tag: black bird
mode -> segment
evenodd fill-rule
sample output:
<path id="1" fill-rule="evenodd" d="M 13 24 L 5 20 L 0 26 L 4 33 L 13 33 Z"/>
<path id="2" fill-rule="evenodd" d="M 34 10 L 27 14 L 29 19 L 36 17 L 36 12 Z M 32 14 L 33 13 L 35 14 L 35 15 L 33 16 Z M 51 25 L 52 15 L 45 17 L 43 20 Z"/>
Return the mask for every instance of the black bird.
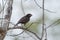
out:
<path id="1" fill-rule="evenodd" d="M 18 23 L 14 26 L 16 26 L 20 23 L 25 25 L 28 21 L 29 23 L 30 18 L 32 15 L 33 14 L 28 14 L 24 16 L 17 22 Z"/>

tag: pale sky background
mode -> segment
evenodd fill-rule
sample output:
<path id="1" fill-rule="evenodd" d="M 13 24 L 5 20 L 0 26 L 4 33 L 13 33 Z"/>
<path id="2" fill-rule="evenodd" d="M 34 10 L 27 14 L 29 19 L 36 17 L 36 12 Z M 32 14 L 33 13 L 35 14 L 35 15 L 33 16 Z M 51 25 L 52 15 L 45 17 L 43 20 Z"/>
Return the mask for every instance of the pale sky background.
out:
<path id="1" fill-rule="evenodd" d="M 53 20 L 57 20 L 57 19 L 60 19 L 60 0 L 45 0 L 45 9 L 47 9 L 57 13 L 51 13 L 51 12 L 45 11 L 45 16 L 47 16 L 45 17 L 46 19 L 45 23 L 46 23 L 46 26 L 48 26 L 49 24 L 53 23 Z M 31 20 L 30 20 L 31 22 L 36 22 L 36 20 L 38 20 L 42 18 L 42 9 L 39 8 L 39 7 L 35 4 L 34 0 L 23 0 L 23 7 L 24 7 L 24 10 L 27 15 L 27 13 L 31 13 L 33 16 L 31 17 Z M 17 22 L 21 17 L 24 16 L 23 12 L 22 12 L 22 9 L 21 9 L 21 0 L 14 0 L 14 2 L 13 2 L 13 11 L 12 12 L 11 22 L 15 23 L 16 24 Z M 48 29 L 47 33 L 48 32 L 48 40 L 60 40 L 60 34 L 59 33 L 60 33 L 59 26 L 55 26 L 55 28 L 54 27 L 53 28 Z M 10 36 L 9 37 L 8 36 L 5 38 L 5 40 L 13 40 L 15 38 Z M 36 0 L 39 5 L 42 6 L 42 0 Z M 39 25 L 38 30 L 40 32 L 39 30 L 41 25 Z M 32 38 L 31 40 L 33 40 Z M 1 1 L 0 1 L 1 2 Z M 52 30 L 53 30 L 53 31 Z M 16 32 L 17 33 L 17 32 Z M 58 34 L 59 34 L 59 35 Z M 8 38 L 7 38 L 8 37 Z M 23 39 L 22 39 L 23 40 Z"/>

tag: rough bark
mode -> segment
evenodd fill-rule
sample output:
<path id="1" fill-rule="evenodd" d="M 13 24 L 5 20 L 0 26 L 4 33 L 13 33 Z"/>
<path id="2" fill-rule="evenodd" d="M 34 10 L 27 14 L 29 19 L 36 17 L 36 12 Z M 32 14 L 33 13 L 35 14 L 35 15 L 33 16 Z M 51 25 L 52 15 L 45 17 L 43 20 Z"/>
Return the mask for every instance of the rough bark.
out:
<path id="1" fill-rule="evenodd" d="M 0 40 L 4 40 L 5 35 L 5 37 L 9 26 L 9 22 L 8 21 L 10 21 L 11 15 L 12 14 L 12 4 L 13 4 L 13 0 L 7 0 L 8 2 L 7 2 L 7 5 L 6 8 L 4 9 L 5 11 L 4 13 L 6 13 L 6 15 L 5 15 L 5 20 L 3 21 L 3 26 L 2 27 L 0 27 Z M 8 21 L 7 20 L 8 20 Z"/>

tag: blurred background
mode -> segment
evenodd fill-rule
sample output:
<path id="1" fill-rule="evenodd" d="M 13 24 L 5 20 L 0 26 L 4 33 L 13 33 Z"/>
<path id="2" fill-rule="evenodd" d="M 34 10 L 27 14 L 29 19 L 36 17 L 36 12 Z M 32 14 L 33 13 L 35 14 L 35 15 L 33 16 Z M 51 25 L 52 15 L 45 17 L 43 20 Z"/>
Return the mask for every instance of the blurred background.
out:
<path id="1" fill-rule="evenodd" d="M 22 6 L 21 6 L 21 0 L 13 0 L 13 10 L 12 10 L 12 16 L 11 16 L 11 19 L 10 22 L 12 22 L 12 23 L 16 24 L 20 18 L 29 13 L 31 13 L 33 15 L 30 20 L 26 25 L 26 27 L 29 26 L 31 23 L 35 23 L 33 25 L 31 25 L 31 27 L 29 28 L 30 30 L 38 34 L 39 36 L 41 36 L 41 27 L 42 27 L 42 8 L 39 8 L 35 2 L 35 1 L 40 5 L 40 7 L 42 7 L 42 0 L 35 0 L 35 1 L 34 0 L 22 0 L 22 3 L 23 3 L 23 9 L 24 9 L 25 14 L 23 13 Z M 44 8 L 47 9 L 47 10 L 45 10 L 45 12 L 44 12 L 45 14 L 44 15 L 45 15 L 45 25 L 47 27 L 52 24 L 54 21 L 55 23 L 59 22 L 59 21 L 55 22 L 57 20 L 60 19 L 60 0 L 45 0 L 45 3 L 44 3 L 45 7 Z M 60 40 L 60 24 L 57 24 L 58 25 L 52 26 L 47 29 L 47 38 L 48 40 Z M 6 35 L 5 39 L 4 40 L 27 40 L 28 39 L 28 40 L 36 40 L 25 33 L 24 33 L 22 35 L 19 36 L 8 36 L 8 35 Z M 13 35 L 13 34 L 19 34 L 22 30 L 18 30 L 17 28 L 16 30 L 13 30 L 13 32 L 10 29 L 7 34 L 9 34 L 9 35 L 12 34 Z M 0 9 L 2 9 L 3 5 L 2 5 L 3 3 L 2 3 L 2 0 L 0 0 Z M 12 25 L 10 24 L 9 26 L 11 27 L 13 27 L 14 25 Z M 2 16 L 1 16 L 2 14 L 0 14 L 0 19 Z M 49 10 L 48 12 L 47 10 Z M 6 1 L 6 0 L 3 1 Z M 5 15 L 3 14 L 3 15 Z M 27 37 L 29 37 L 27 38 Z M 51 12 L 50 12 L 51 11 Z M 34 35 L 33 35 L 34 36 Z M 25 38 L 26 37 L 26 38 Z M 23 38 L 24 38 L 24 39 Z M 38 40 L 38 39 L 37 40 Z"/>

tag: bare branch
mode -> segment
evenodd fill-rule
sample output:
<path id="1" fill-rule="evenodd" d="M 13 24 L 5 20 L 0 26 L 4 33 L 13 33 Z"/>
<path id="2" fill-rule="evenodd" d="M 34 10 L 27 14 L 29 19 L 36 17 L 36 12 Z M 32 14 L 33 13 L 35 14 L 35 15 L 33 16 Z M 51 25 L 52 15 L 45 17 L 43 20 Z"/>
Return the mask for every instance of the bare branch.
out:
<path id="1" fill-rule="evenodd" d="M 6 18 L 0 18 L 0 20 L 4 20 Z"/>
<path id="2" fill-rule="evenodd" d="M 26 29 L 30 28 L 33 23 L 31 23 Z"/>
<path id="3" fill-rule="evenodd" d="M 2 0 L 2 2 L 3 8 L 2 6 L 3 10 L 2 17 L 3 19 L 4 11 L 4 6 L 5 8 L 4 4 L 4 0 Z M 2 27 L 3 21 L 2 19 L 1 23 L 1 27 Z"/>
<path id="4" fill-rule="evenodd" d="M 28 35 L 36 40 L 36 38 L 31 35 L 29 35 L 31 34 L 25 31 Z"/>
<path id="5" fill-rule="evenodd" d="M 44 8 L 42 7 L 38 4 L 36 0 L 34 0 L 35 4 L 40 8 L 42 9 Z M 47 9 L 44 9 L 45 10 L 52 13 L 57 13 L 55 12 L 51 11 Z"/>
<path id="6" fill-rule="evenodd" d="M 13 29 L 23 29 L 24 31 L 21 31 L 23 32 L 17 35 L 8 35 L 11 36 L 17 36 L 21 34 L 26 30 L 27 31 L 33 34 L 40 40 L 41 40 L 39 36 L 35 33 L 25 28 L 19 26 L 19 27 L 8 28 L 8 30 Z M 11 25 L 16 25 L 11 22 L 7 21 L 10 23 L 11 23 L 13 24 Z M 33 23 L 30 25 L 31 26 Z M 28 27 L 29 29 L 29 26 Z"/>
<path id="7" fill-rule="evenodd" d="M 22 32 L 18 34 L 12 35 L 7 34 L 7 36 L 18 36 L 22 34 L 23 34 L 24 30 Z"/>
<path id="8" fill-rule="evenodd" d="M 45 39 L 43 40 L 47 40 L 47 29 L 46 29 L 45 30 Z M 45 24 L 45 29 L 46 27 L 46 26 Z"/>
<path id="9" fill-rule="evenodd" d="M 60 21 L 60 19 L 58 19 L 58 20 L 54 22 L 44 29 L 47 29 L 51 27 L 55 24 L 56 25 L 60 23 L 60 22 L 57 21 Z M 57 24 L 57 22 L 58 22 L 58 23 Z"/>
<path id="10" fill-rule="evenodd" d="M 44 26 L 45 28 L 44 23 L 45 25 L 44 18 L 44 0 L 43 0 L 42 5 L 43 8 L 42 13 L 42 33 L 41 40 L 43 39 L 44 35 Z"/>
<path id="11" fill-rule="evenodd" d="M 30 27 L 32 27 L 30 26 L 34 23 L 32 23 L 27 27 L 25 28 L 28 29 Z M 20 35 L 24 33 L 24 32 L 23 30 L 20 34 L 16 34 L 19 35 Z"/>
<path id="12" fill-rule="evenodd" d="M 23 5 L 23 1 L 21 0 L 21 6 L 24 16 L 25 14 L 25 13 Z"/>
<path id="13" fill-rule="evenodd" d="M 7 1 L 5 2 L 5 4 L 3 5 L 3 8 L 0 10 L 0 13 L 3 11 L 7 3 Z M 4 3 L 2 2 L 2 3 Z M 3 1 L 3 0 L 2 0 Z"/>
<path id="14" fill-rule="evenodd" d="M 35 33 L 25 28 L 19 26 L 19 27 L 8 28 L 8 30 L 13 29 L 22 29 L 27 31 L 33 34 L 40 40 L 41 40 L 39 36 Z"/>
<path id="15" fill-rule="evenodd" d="M 23 34 L 25 30 L 24 29 L 21 33 L 14 35 L 8 35 L 11 36 L 17 36 Z M 25 28 L 27 29 L 34 23 L 32 23 L 27 27 Z M 7 21 L 10 23 L 12 22 Z M 13 23 L 13 25 L 14 25 L 14 24 Z"/>

